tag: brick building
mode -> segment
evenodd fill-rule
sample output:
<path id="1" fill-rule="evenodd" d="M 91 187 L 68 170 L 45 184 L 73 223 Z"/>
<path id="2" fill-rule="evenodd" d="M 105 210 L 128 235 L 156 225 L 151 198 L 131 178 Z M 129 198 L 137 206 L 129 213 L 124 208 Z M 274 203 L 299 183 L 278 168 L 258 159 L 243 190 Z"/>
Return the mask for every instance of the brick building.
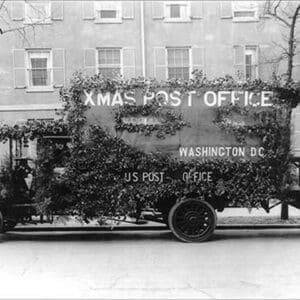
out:
<path id="1" fill-rule="evenodd" d="M 45 0 L 25 1 L 6 1 L 0 13 L 9 16 L 9 24 L 2 23 L 0 27 L 26 28 L 24 36 L 18 30 L 1 35 L 0 60 L 0 119 L 2 123 L 14 124 L 18 120 L 55 118 L 55 109 L 60 107 L 59 100 L 59 88 L 68 84 L 71 75 L 77 70 L 81 70 L 88 74 L 100 72 L 110 77 L 120 73 L 124 78 L 143 76 L 164 80 L 168 78 L 191 78 L 193 69 L 202 70 L 207 77 L 211 78 L 228 74 L 240 79 L 251 78 L 270 79 L 273 72 L 280 74 L 286 72 L 286 61 L 277 62 L 281 48 L 274 46 L 282 42 L 286 33 L 284 27 L 278 22 L 264 14 L 264 2 L 242 1 L 86 1 L 49 1 Z M 300 59 L 296 56 L 294 64 L 294 79 L 300 79 Z M 287 13 L 293 3 L 285 2 Z"/>

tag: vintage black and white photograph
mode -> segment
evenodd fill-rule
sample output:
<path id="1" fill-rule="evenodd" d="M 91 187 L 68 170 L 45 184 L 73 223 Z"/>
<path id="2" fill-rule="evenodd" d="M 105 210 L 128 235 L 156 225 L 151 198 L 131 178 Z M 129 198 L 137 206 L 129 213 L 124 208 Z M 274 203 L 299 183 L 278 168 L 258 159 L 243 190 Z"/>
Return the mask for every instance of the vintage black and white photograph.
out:
<path id="1" fill-rule="evenodd" d="M 134 1 L 70 0 L 0 0 L 0 299 L 300 299 L 300 1 L 272 0 L 240 1 L 196 0 L 138 0 Z"/>

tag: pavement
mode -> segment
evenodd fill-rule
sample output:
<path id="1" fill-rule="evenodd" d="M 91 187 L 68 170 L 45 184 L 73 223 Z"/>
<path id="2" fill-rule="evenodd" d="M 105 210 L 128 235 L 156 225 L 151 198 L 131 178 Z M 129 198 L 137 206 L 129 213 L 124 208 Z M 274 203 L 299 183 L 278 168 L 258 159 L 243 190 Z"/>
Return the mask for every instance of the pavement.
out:
<path id="1" fill-rule="evenodd" d="M 0 243 L 0 298 L 20 298 L 25 299 L 56 298 L 155 299 L 240 299 L 244 298 L 259 299 L 300 299 L 300 242 L 300 229 L 284 230 L 272 230 L 217 230 L 210 242 L 189 244 L 178 242 L 169 231 L 115 232 L 61 232 L 7 233 Z"/>
<path id="2" fill-rule="evenodd" d="M 244 224 L 234 231 L 234 223 L 227 227 L 221 223 L 209 242 L 188 244 L 177 241 L 168 229 L 150 221 L 147 225 L 135 225 L 121 224 L 116 231 L 111 231 L 111 227 L 100 228 L 96 221 L 85 225 L 74 218 L 66 217 L 56 218 L 53 224 L 27 225 L 18 225 L 16 229 L 0 237 L 0 298 L 20 298 L 24 299 L 49 298 L 67 298 L 144 299 L 239 299 L 244 298 L 259 299 L 263 298 L 282 299 L 300 299 L 300 242 L 300 228 L 286 229 L 282 228 L 262 227 L 257 230 L 249 230 Z M 268 214 L 262 209 L 254 209 L 250 212 L 244 208 L 229 208 L 217 215 L 220 220 L 228 219 L 259 218 L 271 217 L 279 220 L 281 208 L 277 207 Z M 289 208 L 291 218 L 300 218 L 300 210 Z"/>

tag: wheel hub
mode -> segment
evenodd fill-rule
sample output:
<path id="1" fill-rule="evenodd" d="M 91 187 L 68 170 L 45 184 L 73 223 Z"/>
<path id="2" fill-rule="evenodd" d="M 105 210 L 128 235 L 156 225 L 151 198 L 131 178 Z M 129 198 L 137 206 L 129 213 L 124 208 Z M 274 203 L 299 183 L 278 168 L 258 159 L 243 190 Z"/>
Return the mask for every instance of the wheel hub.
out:
<path id="1" fill-rule="evenodd" d="M 187 214 L 186 212 L 185 218 L 191 225 L 195 224 L 199 218 L 199 214 L 198 214 L 195 212 L 188 212 Z"/>

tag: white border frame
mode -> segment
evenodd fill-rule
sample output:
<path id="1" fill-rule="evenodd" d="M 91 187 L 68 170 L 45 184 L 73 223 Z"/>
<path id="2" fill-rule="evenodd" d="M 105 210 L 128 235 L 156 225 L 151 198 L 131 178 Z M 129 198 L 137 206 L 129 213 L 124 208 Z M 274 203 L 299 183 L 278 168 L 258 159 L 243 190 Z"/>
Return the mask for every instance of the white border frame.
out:
<path id="1" fill-rule="evenodd" d="M 193 68 L 192 61 L 192 47 L 190 46 L 167 46 L 169 47 L 165 47 L 165 57 L 166 75 L 166 80 L 169 80 L 168 67 L 169 69 L 168 62 L 168 54 L 167 50 L 170 49 L 188 49 L 189 51 L 189 80 L 192 79 L 192 66 Z M 184 80 L 186 79 L 182 79 L 180 80 Z"/>
<path id="2" fill-rule="evenodd" d="M 234 3 L 237 3 L 233 1 L 232 3 L 231 1 L 232 11 L 232 21 L 235 22 L 259 22 L 259 7 L 258 3 L 255 4 L 255 8 L 253 9 L 243 9 L 235 10 Z M 254 17 L 235 17 L 234 14 L 236 12 L 251 12 L 249 11 L 254 11 Z M 243 2 L 243 1 L 239 1 L 239 2 Z M 246 3 L 248 1 L 244 1 Z"/>
<path id="3" fill-rule="evenodd" d="M 99 67 L 99 63 L 98 65 L 99 57 L 99 50 L 106 49 L 116 49 L 120 50 L 120 74 L 122 77 L 124 72 L 123 63 L 123 49 L 122 47 L 114 46 L 106 46 L 104 47 L 96 47 L 95 60 L 96 58 L 96 74 L 97 74 L 100 72 L 98 71 Z"/>
<path id="4" fill-rule="evenodd" d="M 163 5 L 164 13 L 164 22 L 176 23 L 180 23 L 191 22 L 191 5 L 190 1 L 164 1 Z M 181 18 L 183 17 L 177 18 L 172 18 L 168 17 L 168 6 L 172 5 L 173 4 L 179 5 L 181 6 L 186 5 L 187 7 L 187 18 Z M 180 9 L 181 11 L 181 8 Z"/>
<path id="5" fill-rule="evenodd" d="M 256 58 L 256 64 L 255 64 L 256 66 L 255 79 L 258 79 L 259 77 L 259 69 L 258 71 L 259 65 L 259 46 L 257 45 L 244 45 L 244 68 L 245 80 L 247 80 L 246 75 L 246 48 L 251 48 L 249 47 L 255 48 Z"/>
<path id="6" fill-rule="evenodd" d="M 95 23 L 103 24 L 107 24 L 122 23 L 122 5 L 123 5 L 122 1 L 104 1 L 98 2 L 100 1 L 94 1 L 94 11 Z M 97 14 L 102 10 L 97 8 L 97 2 L 99 6 L 100 4 L 101 6 L 101 2 L 112 2 L 110 3 L 119 2 L 114 4 L 118 5 L 117 6 L 117 11 L 116 9 L 117 17 L 115 18 L 99 18 L 101 17 Z"/>
<path id="7" fill-rule="evenodd" d="M 27 92 L 43 92 L 52 91 L 54 90 L 53 85 L 53 56 L 52 49 L 46 48 L 31 48 L 33 49 L 28 48 L 30 49 L 25 49 L 25 62 L 26 80 Z M 30 67 L 29 58 L 29 54 L 33 52 L 39 52 L 47 52 L 49 53 L 50 77 L 50 85 L 46 86 L 32 86 L 28 83 L 30 83 L 29 73 Z"/>

